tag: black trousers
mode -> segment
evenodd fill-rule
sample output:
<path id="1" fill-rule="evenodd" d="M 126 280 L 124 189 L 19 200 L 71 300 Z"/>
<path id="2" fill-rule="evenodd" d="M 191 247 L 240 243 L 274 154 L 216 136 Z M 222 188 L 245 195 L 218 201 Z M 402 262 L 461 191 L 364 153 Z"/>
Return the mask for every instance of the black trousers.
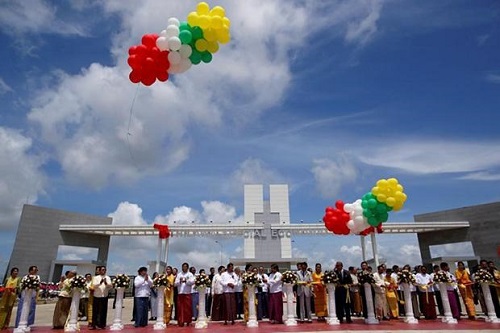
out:
<path id="1" fill-rule="evenodd" d="M 342 322 L 344 318 L 345 317 L 347 321 L 351 321 L 351 303 L 347 303 L 346 301 L 347 297 L 348 289 L 342 286 L 338 286 L 340 287 L 335 288 L 335 296 L 336 312 L 338 319 Z"/>
<path id="2" fill-rule="evenodd" d="M 93 301 L 93 305 L 92 322 L 93 326 L 101 328 L 105 328 L 106 326 L 107 311 L 108 305 L 108 297 L 95 297 L 95 295 Z"/>

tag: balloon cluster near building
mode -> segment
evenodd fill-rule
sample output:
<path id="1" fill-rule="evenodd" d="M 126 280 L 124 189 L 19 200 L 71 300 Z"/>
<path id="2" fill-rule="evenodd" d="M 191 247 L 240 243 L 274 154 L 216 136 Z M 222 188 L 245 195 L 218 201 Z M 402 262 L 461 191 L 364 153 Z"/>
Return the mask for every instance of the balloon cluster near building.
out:
<path id="1" fill-rule="evenodd" d="M 195 11 L 188 14 L 186 22 L 173 17 L 169 18 L 167 22 L 167 27 L 158 34 L 144 34 L 141 40 L 141 44 L 130 47 L 129 52 L 128 63 L 131 68 L 129 78 L 132 83 L 140 83 L 149 86 L 158 81 L 163 82 L 167 81 L 170 74 L 177 74 L 182 73 L 190 69 L 192 65 L 211 62 L 214 54 L 219 50 L 219 44 L 226 44 L 231 40 L 230 30 L 230 20 L 225 15 L 225 9 L 220 6 L 216 6 L 211 9 L 206 2 L 199 2 Z"/>
<path id="2" fill-rule="evenodd" d="M 361 198 L 352 203 L 345 203 L 339 199 L 335 204 L 335 207 L 326 207 L 323 219 L 326 228 L 335 234 L 344 235 L 354 234 L 361 235 L 366 235 L 373 232 L 382 233 L 382 224 L 388 220 L 388 213 L 393 210 L 396 211 L 402 208 L 407 198 L 403 187 L 396 178 L 391 178 L 387 179 L 380 179 L 372 189 Z"/>

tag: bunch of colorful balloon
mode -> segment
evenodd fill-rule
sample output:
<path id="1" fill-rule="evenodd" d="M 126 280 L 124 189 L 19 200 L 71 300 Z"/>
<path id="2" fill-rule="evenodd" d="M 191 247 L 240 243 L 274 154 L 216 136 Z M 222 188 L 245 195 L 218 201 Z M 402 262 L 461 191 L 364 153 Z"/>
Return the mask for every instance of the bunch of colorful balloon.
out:
<path id="1" fill-rule="evenodd" d="M 149 86 L 154 83 L 156 79 L 160 81 L 166 81 L 169 74 L 176 74 L 185 72 L 193 65 L 212 62 L 213 54 L 219 50 L 219 43 L 224 44 L 230 42 L 230 21 L 225 15 L 225 9 L 220 6 L 216 6 L 211 9 L 206 2 L 199 2 L 195 11 L 188 14 L 187 21 L 181 21 L 173 17 L 168 20 L 168 24 L 165 30 L 161 31 L 160 35 L 144 35 L 148 36 L 156 36 L 153 45 L 147 39 L 148 44 L 147 48 L 156 54 L 157 50 L 161 55 L 161 59 L 149 56 L 137 55 L 135 49 L 140 46 L 134 46 L 129 49 L 129 64 L 132 69 L 129 78 L 134 83 L 142 83 Z M 152 81 L 152 71 L 157 74 Z M 167 68 L 165 69 L 164 62 L 167 57 Z M 150 60 L 146 61 L 145 58 L 152 58 L 153 64 Z M 162 63 L 156 65 L 155 60 Z M 138 62 L 135 58 L 139 58 Z"/>
<path id="2" fill-rule="evenodd" d="M 382 232 L 382 224 L 388 220 L 388 213 L 393 210 L 396 211 L 402 208 L 407 198 L 403 187 L 395 177 L 388 179 L 379 179 L 373 189 L 361 198 L 352 203 L 345 204 L 341 201 L 336 201 L 335 208 L 327 206 L 323 219 L 326 228 L 336 234 L 346 235 L 351 234 L 366 235 L 373 232 Z"/>

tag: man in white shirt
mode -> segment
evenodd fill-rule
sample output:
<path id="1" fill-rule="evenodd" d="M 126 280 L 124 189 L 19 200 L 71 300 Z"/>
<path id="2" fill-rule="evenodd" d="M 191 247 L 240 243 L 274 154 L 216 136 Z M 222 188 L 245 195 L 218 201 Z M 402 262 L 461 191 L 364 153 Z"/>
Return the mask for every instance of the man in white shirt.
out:
<path id="1" fill-rule="evenodd" d="M 416 282 L 418 287 L 419 293 L 419 301 L 422 306 L 423 314 L 426 319 L 437 319 L 436 306 L 434 301 L 434 297 L 433 280 L 430 274 L 427 273 L 427 269 L 423 264 L 420 268 L 420 272 L 416 274 Z"/>
<path id="2" fill-rule="evenodd" d="M 189 270 L 189 263 L 183 263 L 181 272 L 177 274 L 174 284 L 176 288 L 177 286 L 178 294 L 176 307 L 178 324 L 181 328 L 185 324 L 189 325 L 192 321 L 192 302 L 191 295 L 192 287 L 195 282 L 195 277 Z"/>
<path id="3" fill-rule="evenodd" d="M 148 322 L 148 304 L 149 298 L 151 294 L 152 281 L 147 272 L 147 267 L 140 267 L 138 271 L 138 275 L 134 278 L 134 285 L 135 289 L 134 300 L 136 305 L 135 312 L 135 327 L 143 327 L 147 326 Z"/>
<path id="4" fill-rule="evenodd" d="M 225 270 L 225 266 L 219 266 L 218 273 L 214 275 L 212 282 L 211 293 L 212 291 L 211 318 L 212 321 L 219 321 L 223 319 L 222 314 L 223 316 L 222 308 L 223 310 L 223 287 L 221 281 L 221 275 Z"/>
<path id="5" fill-rule="evenodd" d="M 271 273 L 268 278 L 263 277 L 263 282 L 269 284 L 269 319 L 272 324 L 279 323 L 283 323 L 283 304 L 282 281 L 282 275 L 279 271 L 279 268 L 277 264 L 271 264 Z"/>
<path id="6" fill-rule="evenodd" d="M 221 283 L 223 287 L 223 295 L 224 299 L 225 313 L 224 323 L 226 326 L 228 321 L 231 321 L 231 324 L 234 324 L 236 317 L 236 303 L 234 289 L 237 282 L 237 278 L 234 272 L 234 266 L 231 262 L 227 265 L 227 269 L 221 276 Z"/>
<path id="7" fill-rule="evenodd" d="M 101 329 L 105 329 L 106 325 L 107 312 L 108 306 L 108 300 L 109 290 L 112 289 L 112 282 L 109 276 L 106 275 L 106 266 L 101 266 L 99 271 L 99 275 L 93 277 L 92 284 L 93 290 L 93 297 L 92 326 L 88 329 L 96 329 L 96 327 Z"/>
<path id="8" fill-rule="evenodd" d="M 38 290 L 34 291 L 32 295 L 29 312 L 27 326 L 30 327 L 34 324 L 35 319 L 36 307 L 36 302 Z M 24 296 L 25 292 L 22 292 L 17 307 L 17 313 L 16 318 L 15 325 L 16 329 L 19 325 L 22 309 L 24 301 Z M 39 281 L 40 279 L 38 275 L 38 270 L 37 266 L 30 266 L 28 270 L 28 274 L 26 275 L 31 275 L 38 276 Z"/>
<path id="9" fill-rule="evenodd" d="M 192 312 L 194 321 L 196 321 L 198 317 L 198 311 L 199 297 L 199 293 L 197 289 L 196 288 L 192 288 L 191 290 Z M 195 267 L 193 266 L 192 265 L 189 269 L 189 270 L 194 276 L 196 280 L 197 272 L 196 274 L 197 271 Z"/>
<path id="10" fill-rule="evenodd" d="M 377 267 L 377 272 L 373 274 L 375 282 L 374 290 L 375 292 L 375 305 L 376 315 L 379 320 L 388 320 L 389 316 L 388 312 L 389 308 L 388 307 L 386 294 L 387 292 L 387 287 L 389 286 L 389 282 L 386 281 L 384 277 L 385 276 L 384 267 L 382 264 Z"/>
<path id="11" fill-rule="evenodd" d="M 258 273 L 257 275 L 261 282 L 257 289 L 257 320 L 261 320 L 264 318 L 268 318 L 269 314 L 268 313 L 269 298 L 268 291 L 268 287 L 267 283 L 262 282 L 269 279 L 268 275 L 265 273 L 263 265 L 258 268 Z"/>
<path id="12" fill-rule="evenodd" d="M 234 289 L 236 304 L 236 309 L 237 319 L 242 319 L 242 315 L 244 314 L 244 301 L 243 292 L 244 294 L 243 284 L 241 279 L 242 277 L 242 273 L 240 268 L 236 267 L 234 270 L 235 274 L 235 279 L 236 281 Z"/>

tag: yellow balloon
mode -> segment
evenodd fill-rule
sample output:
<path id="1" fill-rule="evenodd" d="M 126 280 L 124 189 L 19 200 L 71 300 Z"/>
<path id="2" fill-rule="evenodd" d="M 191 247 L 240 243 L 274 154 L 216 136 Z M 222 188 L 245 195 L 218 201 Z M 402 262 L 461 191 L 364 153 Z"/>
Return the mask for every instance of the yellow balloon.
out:
<path id="1" fill-rule="evenodd" d="M 221 19 L 223 20 L 223 24 L 229 28 L 231 25 L 231 23 L 229 19 L 230 18 L 224 17 Z"/>
<path id="2" fill-rule="evenodd" d="M 399 183 L 396 187 L 397 191 L 399 191 L 403 192 L 404 191 L 404 187 L 400 184 Z"/>
<path id="3" fill-rule="evenodd" d="M 230 34 L 228 30 L 224 29 L 221 29 L 216 31 L 217 33 L 217 39 L 220 43 L 225 44 L 229 42 L 230 40 Z"/>
<path id="4" fill-rule="evenodd" d="M 394 207 L 395 203 L 396 205 L 396 200 L 392 197 L 388 197 L 386 201 L 385 202 L 388 206 L 393 207 Z"/>
<path id="5" fill-rule="evenodd" d="M 216 16 L 221 17 L 221 18 L 225 16 L 225 9 L 223 7 L 219 6 L 214 6 L 210 11 L 210 15 L 212 16 Z"/>
<path id="6" fill-rule="evenodd" d="M 378 183 L 376 183 L 379 188 L 384 189 L 388 186 L 388 183 L 386 179 L 381 179 L 376 182 Z"/>
<path id="7" fill-rule="evenodd" d="M 374 187 L 373 187 L 371 191 L 375 196 L 380 193 L 380 188 L 376 186 Z"/>
<path id="8" fill-rule="evenodd" d="M 383 194 L 380 194 L 376 195 L 376 197 L 378 201 L 384 203 L 382 202 L 386 202 L 387 198 L 387 196 Z"/>
<path id="9" fill-rule="evenodd" d="M 198 14 L 203 15 L 209 14 L 210 9 L 209 5 L 205 2 L 199 2 L 197 6 L 197 10 Z"/>
<path id="10" fill-rule="evenodd" d="M 204 39 L 200 39 L 195 42 L 195 47 L 198 51 L 203 52 L 207 50 L 208 46 L 208 42 Z"/>
<path id="11" fill-rule="evenodd" d="M 392 186 L 396 186 L 398 184 L 398 180 L 395 178 L 390 178 L 386 181 Z"/>
<path id="12" fill-rule="evenodd" d="M 190 26 L 195 27 L 193 26 L 198 26 L 198 22 L 199 16 L 196 12 L 190 12 L 187 17 L 187 21 Z"/>
<path id="13" fill-rule="evenodd" d="M 217 38 L 216 30 L 212 29 L 208 29 L 203 31 L 203 35 L 204 39 L 205 39 L 209 42 L 214 42 L 218 39 Z"/>
<path id="14" fill-rule="evenodd" d="M 207 49 L 210 53 L 214 54 L 215 53 L 219 50 L 219 46 L 217 42 L 215 41 L 213 42 L 209 42 L 208 45 Z"/>
<path id="15" fill-rule="evenodd" d="M 223 21 L 221 17 L 217 16 L 212 16 L 211 23 L 211 28 L 216 29 L 222 29 L 223 27 Z"/>
<path id="16" fill-rule="evenodd" d="M 209 28 L 211 24 L 211 17 L 207 15 L 200 15 L 198 19 L 198 25 L 204 30 Z"/>
<path id="17" fill-rule="evenodd" d="M 393 210 L 396 211 L 400 210 L 402 208 L 403 204 L 397 203 L 393 206 Z"/>

